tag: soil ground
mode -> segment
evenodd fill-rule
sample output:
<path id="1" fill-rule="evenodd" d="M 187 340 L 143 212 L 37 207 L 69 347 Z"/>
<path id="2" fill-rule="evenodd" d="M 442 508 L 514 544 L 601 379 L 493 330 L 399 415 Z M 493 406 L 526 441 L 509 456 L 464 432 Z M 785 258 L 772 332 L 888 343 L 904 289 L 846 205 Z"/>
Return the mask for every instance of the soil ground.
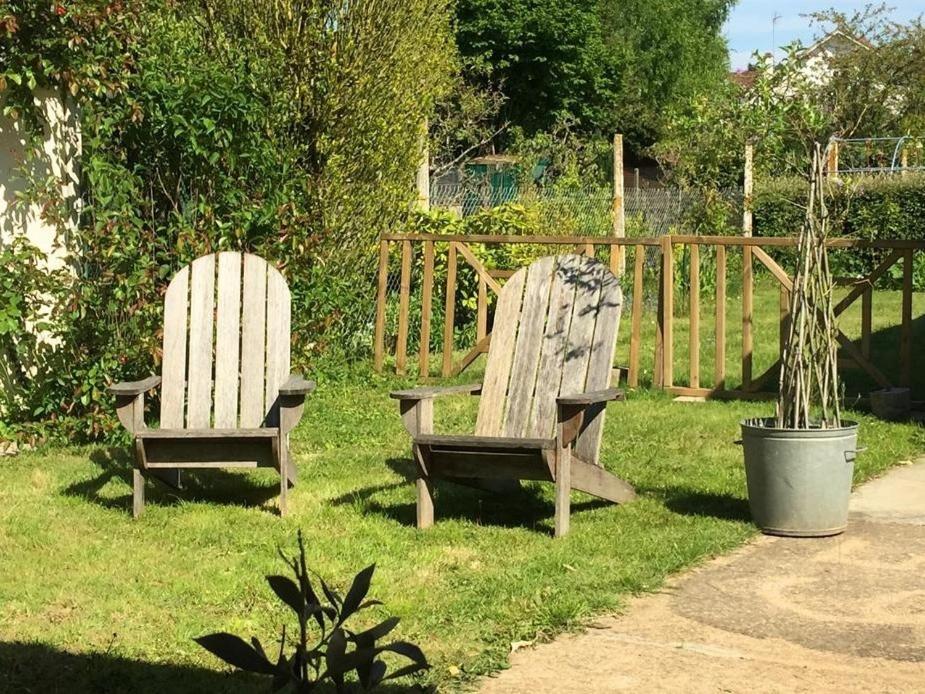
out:
<path id="1" fill-rule="evenodd" d="M 925 458 L 914 465 L 902 466 L 856 490 L 852 498 L 851 524 L 843 536 L 815 540 L 762 537 L 733 554 L 716 559 L 677 578 L 659 593 L 635 599 L 622 616 L 600 620 L 585 632 L 513 654 L 511 668 L 483 682 L 482 694 L 529 692 L 809 692 L 925 692 Z"/>

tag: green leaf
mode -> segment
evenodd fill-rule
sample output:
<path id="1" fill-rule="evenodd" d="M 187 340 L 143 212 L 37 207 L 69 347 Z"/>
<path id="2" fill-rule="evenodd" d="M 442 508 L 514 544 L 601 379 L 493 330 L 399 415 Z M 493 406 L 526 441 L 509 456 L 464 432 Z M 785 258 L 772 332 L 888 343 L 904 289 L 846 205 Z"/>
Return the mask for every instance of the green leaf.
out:
<path id="1" fill-rule="evenodd" d="M 390 651 L 408 658 L 416 663 L 430 667 L 427 663 L 426 657 L 418 646 L 409 642 L 403 641 L 397 641 L 380 648 L 384 651 Z"/>
<path id="2" fill-rule="evenodd" d="M 305 601 L 299 588 L 293 580 L 285 576 L 277 575 L 269 575 L 266 579 L 271 588 L 278 597 L 295 612 L 297 616 L 303 616 L 305 609 Z"/>
<path id="3" fill-rule="evenodd" d="M 344 631 L 339 628 L 335 628 L 332 633 L 328 642 L 325 658 L 328 670 L 332 673 L 340 675 L 344 674 L 349 668 L 345 655 L 346 651 L 347 641 Z"/>
<path id="4" fill-rule="evenodd" d="M 228 633 L 221 632 L 195 638 L 194 641 L 220 659 L 233 666 L 246 671 L 263 674 L 274 674 L 276 667 L 249 644 L 239 637 Z"/>
<path id="5" fill-rule="evenodd" d="M 372 647 L 378 639 L 382 638 L 392 631 L 400 622 L 400 618 L 394 616 L 389 618 L 377 625 L 363 632 L 356 634 L 350 638 L 361 647 Z"/>
<path id="6" fill-rule="evenodd" d="M 361 571 L 357 574 L 345 598 L 341 607 L 340 621 L 342 623 L 358 610 L 361 603 L 368 593 L 375 568 L 375 564 L 372 564 Z"/>

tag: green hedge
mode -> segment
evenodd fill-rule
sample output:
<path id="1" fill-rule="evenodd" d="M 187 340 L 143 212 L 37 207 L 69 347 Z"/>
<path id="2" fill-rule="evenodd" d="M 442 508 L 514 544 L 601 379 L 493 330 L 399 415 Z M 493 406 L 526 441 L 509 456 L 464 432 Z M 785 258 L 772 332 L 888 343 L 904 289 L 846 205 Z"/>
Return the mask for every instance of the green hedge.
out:
<path id="1" fill-rule="evenodd" d="M 839 220 L 831 232 L 836 235 L 865 240 L 925 240 L 925 173 L 911 173 L 905 176 L 896 175 L 845 179 L 831 184 L 830 189 L 834 219 Z M 756 236 L 792 236 L 798 233 L 804 215 L 803 206 L 806 193 L 806 182 L 800 179 L 789 178 L 768 181 L 756 189 L 754 204 L 754 225 Z M 836 276 L 855 277 L 869 273 L 884 255 L 884 251 L 853 249 L 831 253 L 830 259 Z M 925 289 L 925 253 L 916 253 L 914 263 L 914 281 L 916 289 Z M 898 281 L 902 271 L 902 264 L 896 264 L 889 280 Z"/>
<path id="2" fill-rule="evenodd" d="M 836 213 L 842 217 L 843 223 L 837 233 L 863 239 L 925 239 L 925 174 L 919 173 L 905 176 L 895 175 L 854 179 L 832 184 L 830 189 Z M 756 234 L 767 236 L 782 236 L 793 235 L 798 231 L 803 218 L 803 211 L 800 206 L 805 202 L 806 182 L 800 179 L 787 178 L 770 181 L 756 188 L 754 203 L 754 221 Z"/>

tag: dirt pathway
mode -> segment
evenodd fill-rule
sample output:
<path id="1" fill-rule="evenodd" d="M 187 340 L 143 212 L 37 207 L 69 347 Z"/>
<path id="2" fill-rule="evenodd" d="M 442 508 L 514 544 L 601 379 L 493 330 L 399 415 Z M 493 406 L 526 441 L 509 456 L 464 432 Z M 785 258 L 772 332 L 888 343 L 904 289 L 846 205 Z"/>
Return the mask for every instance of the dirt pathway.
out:
<path id="1" fill-rule="evenodd" d="M 852 498 L 852 520 L 846 535 L 818 541 L 762 537 L 740 550 L 679 577 L 659 593 L 633 600 L 624 616 L 601 620 L 586 632 L 514 654 L 511 669 L 483 682 L 483 694 L 530 692 L 737 692 L 925 692 L 925 460 L 899 468 L 859 489 Z"/>

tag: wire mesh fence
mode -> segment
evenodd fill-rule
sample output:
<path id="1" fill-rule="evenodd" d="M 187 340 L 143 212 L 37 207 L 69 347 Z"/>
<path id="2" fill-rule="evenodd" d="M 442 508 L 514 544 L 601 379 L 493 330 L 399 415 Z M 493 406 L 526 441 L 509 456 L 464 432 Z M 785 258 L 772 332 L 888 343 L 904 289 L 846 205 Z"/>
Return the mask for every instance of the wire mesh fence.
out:
<path id="1" fill-rule="evenodd" d="M 480 183 L 452 185 L 440 184 L 431 187 L 430 201 L 432 208 L 449 209 L 464 218 L 482 211 L 506 205 L 518 205 L 538 208 L 539 212 L 552 220 L 568 220 L 567 227 L 559 233 L 577 232 L 583 235 L 608 235 L 613 233 L 613 213 L 615 201 L 612 190 L 606 187 L 559 188 L 553 187 L 496 187 L 485 181 Z M 624 192 L 624 210 L 627 236 L 658 236 L 672 232 L 699 233 L 703 218 L 702 211 L 711 202 L 728 211 L 728 218 L 721 221 L 734 226 L 741 217 L 742 203 L 742 192 L 739 188 L 717 191 L 709 201 L 703 193 L 675 188 L 632 188 Z"/>
<path id="2" fill-rule="evenodd" d="M 829 167 L 837 174 L 891 174 L 925 170 L 925 138 L 914 136 L 903 136 L 899 137 L 885 137 L 836 139 L 832 140 L 837 146 L 830 155 Z"/>

